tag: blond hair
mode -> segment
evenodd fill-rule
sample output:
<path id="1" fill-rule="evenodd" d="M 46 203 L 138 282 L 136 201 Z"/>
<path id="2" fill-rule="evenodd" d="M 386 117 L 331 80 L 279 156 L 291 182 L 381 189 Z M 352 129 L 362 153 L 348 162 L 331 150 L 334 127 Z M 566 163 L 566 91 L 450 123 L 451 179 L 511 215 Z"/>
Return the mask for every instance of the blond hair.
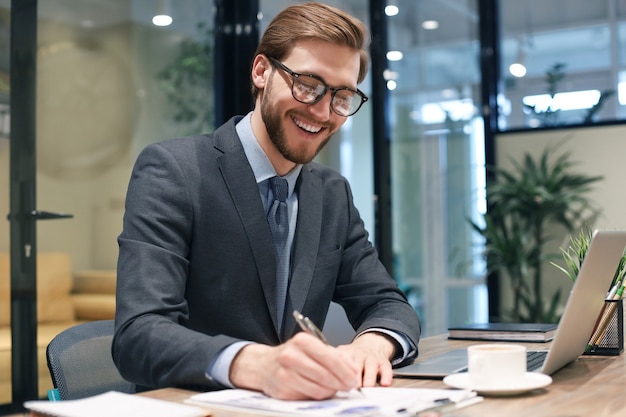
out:
<path id="1" fill-rule="evenodd" d="M 297 42 L 308 39 L 316 39 L 351 48 L 359 52 L 360 56 L 360 68 L 358 78 L 359 83 L 364 79 L 368 69 L 369 56 L 367 49 L 369 45 L 369 32 L 363 23 L 359 20 L 339 9 L 322 3 L 312 2 L 288 7 L 282 11 L 274 18 L 265 31 L 254 56 L 261 54 L 281 60 L 290 53 Z M 254 97 L 258 96 L 259 91 L 253 83 L 252 90 Z"/>

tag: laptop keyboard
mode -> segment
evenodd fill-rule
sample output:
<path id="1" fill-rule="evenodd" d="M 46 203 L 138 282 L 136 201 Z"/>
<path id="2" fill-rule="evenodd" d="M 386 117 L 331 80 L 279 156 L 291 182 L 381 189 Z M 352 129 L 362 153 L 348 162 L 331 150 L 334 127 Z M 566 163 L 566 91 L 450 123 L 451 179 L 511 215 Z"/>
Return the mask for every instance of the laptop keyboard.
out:
<path id="1" fill-rule="evenodd" d="M 548 351 L 527 351 L 527 371 L 530 372 L 534 371 L 540 368 L 543 364 L 547 355 Z"/>

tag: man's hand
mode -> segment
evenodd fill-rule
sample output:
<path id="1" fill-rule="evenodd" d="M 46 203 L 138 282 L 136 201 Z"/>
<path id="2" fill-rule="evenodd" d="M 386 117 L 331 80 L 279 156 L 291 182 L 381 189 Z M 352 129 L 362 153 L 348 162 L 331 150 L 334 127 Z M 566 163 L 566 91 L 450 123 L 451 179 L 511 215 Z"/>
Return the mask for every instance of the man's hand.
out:
<path id="1" fill-rule="evenodd" d="M 361 363 L 357 364 L 354 359 L 363 361 L 358 353 L 365 349 L 357 348 L 356 353 L 350 349 L 333 347 L 304 332 L 300 332 L 283 344 L 274 347 L 260 344 L 252 344 L 244 347 L 234 359 L 230 369 L 230 380 L 236 387 L 261 391 L 272 397 L 288 400 L 315 399 L 323 399 L 332 397 L 339 391 L 348 391 L 361 385 L 363 367 Z"/>
<path id="2" fill-rule="evenodd" d="M 362 379 L 360 386 L 369 387 L 374 386 L 378 383 L 382 386 L 387 386 L 391 385 L 393 378 L 392 366 L 390 361 L 395 353 L 396 347 L 396 342 L 390 337 L 382 333 L 376 332 L 366 332 L 357 337 L 351 344 L 339 346 L 338 348 L 347 354 L 359 368 Z"/>

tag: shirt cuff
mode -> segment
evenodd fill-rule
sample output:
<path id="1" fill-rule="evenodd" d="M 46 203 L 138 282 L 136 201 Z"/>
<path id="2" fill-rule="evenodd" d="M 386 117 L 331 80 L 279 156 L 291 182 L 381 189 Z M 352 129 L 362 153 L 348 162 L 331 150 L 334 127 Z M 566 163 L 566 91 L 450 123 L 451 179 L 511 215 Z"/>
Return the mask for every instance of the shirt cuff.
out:
<path id="1" fill-rule="evenodd" d="M 248 341 L 243 341 L 241 342 L 237 342 L 230 345 L 225 348 L 218 354 L 207 368 L 206 373 L 207 378 L 212 379 L 228 388 L 234 388 L 234 386 L 231 382 L 229 376 L 230 368 L 233 360 L 242 348 L 252 343 Z"/>

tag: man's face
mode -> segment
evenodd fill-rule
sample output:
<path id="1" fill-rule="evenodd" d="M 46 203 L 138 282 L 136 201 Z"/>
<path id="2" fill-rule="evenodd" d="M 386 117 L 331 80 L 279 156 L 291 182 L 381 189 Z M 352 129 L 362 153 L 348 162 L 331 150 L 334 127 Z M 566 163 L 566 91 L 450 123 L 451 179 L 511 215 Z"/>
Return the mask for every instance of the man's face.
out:
<path id="1" fill-rule="evenodd" d="M 280 68 L 273 68 L 266 85 L 261 93 L 260 102 L 261 115 L 269 140 L 284 159 L 299 164 L 310 162 L 319 152 L 347 119 L 330 110 L 331 92 L 327 91 L 326 95 L 316 104 L 303 104 L 294 99 L 291 92 L 293 77 Z M 307 40 L 299 43 L 281 62 L 290 69 L 297 73 L 318 75 L 331 87 L 349 87 L 355 89 L 360 65 L 358 52 L 348 48 L 314 40 Z"/>

